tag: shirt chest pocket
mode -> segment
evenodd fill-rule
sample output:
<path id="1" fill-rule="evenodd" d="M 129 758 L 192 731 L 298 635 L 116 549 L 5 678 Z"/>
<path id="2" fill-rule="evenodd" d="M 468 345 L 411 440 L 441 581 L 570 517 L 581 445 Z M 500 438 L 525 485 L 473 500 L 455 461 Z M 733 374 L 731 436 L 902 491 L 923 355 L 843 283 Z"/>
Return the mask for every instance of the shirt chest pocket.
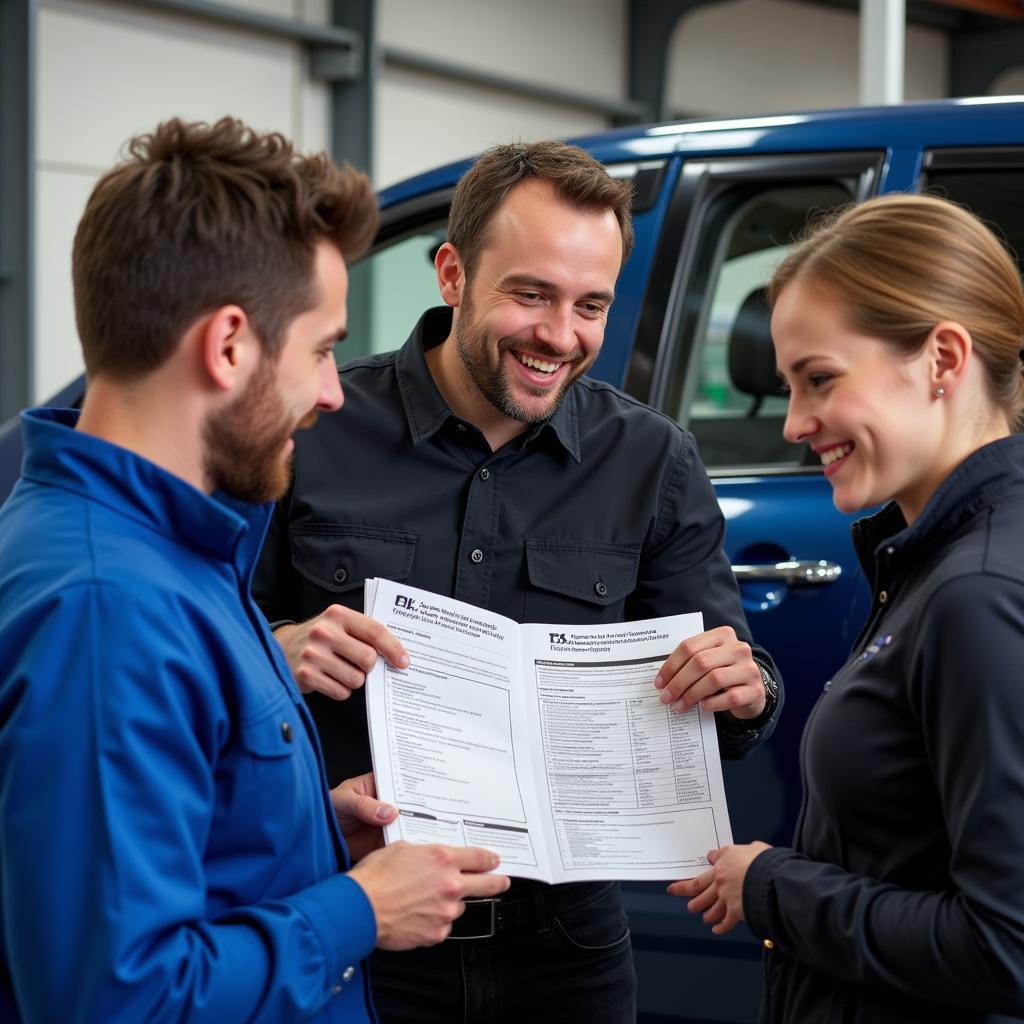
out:
<path id="1" fill-rule="evenodd" d="M 340 524 L 306 524 L 292 527 L 290 536 L 293 566 L 299 574 L 325 592 L 328 602 L 331 595 L 339 595 L 361 588 L 366 579 L 377 577 L 397 581 L 405 581 L 411 572 L 416 548 L 417 534 L 410 531 Z"/>
<path id="2" fill-rule="evenodd" d="M 286 845 L 298 827 L 296 823 L 313 812 L 311 780 L 317 780 L 315 768 L 309 757 L 304 725 L 295 704 L 283 697 L 253 713 L 243 714 L 238 726 L 237 741 L 234 751 L 221 765 L 220 797 L 226 819 L 245 820 L 254 844 L 268 848 Z"/>
<path id="3" fill-rule="evenodd" d="M 584 541 L 573 542 L 537 537 L 526 537 L 525 544 L 527 583 L 523 621 L 580 624 L 622 621 L 626 598 L 635 590 L 641 550 L 640 546 Z"/>

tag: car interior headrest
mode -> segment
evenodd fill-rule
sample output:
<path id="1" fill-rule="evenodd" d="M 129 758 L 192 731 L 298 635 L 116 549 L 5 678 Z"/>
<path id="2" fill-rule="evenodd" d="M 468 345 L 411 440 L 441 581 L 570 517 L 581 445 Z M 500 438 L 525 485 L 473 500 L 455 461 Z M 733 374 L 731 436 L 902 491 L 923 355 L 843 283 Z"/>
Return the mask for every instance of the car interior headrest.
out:
<path id="1" fill-rule="evenodd" d="M 759 399 L 779 392 L 780 383 L 776 370 L 776 359 L 770 331 L 771 312 L 767 300 L 767 288 L 759 287 L 750 293 L 740 306 L 732 326 L 728 347 L 728 371 L 733 384 L 739 391 Z"/>

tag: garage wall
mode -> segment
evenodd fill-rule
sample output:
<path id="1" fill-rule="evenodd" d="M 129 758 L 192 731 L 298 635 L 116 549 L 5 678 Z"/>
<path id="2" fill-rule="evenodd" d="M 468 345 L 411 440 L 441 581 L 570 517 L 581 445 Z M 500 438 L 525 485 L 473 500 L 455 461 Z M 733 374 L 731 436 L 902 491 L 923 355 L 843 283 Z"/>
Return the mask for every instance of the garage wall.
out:
<path id="1" fill-rule="evenodd" d="M 699 7 L 676 24 L 671 42 L 666 87 L 667 109 L 680 116 L 690 113 L 749 114 L 858 105 L 859 27 L 857 11 L 839 10 L 795 0 L 730 0 Z M 946 95 L 949 44 L 944 32 L 908 25 L 905 58 L 905 99 L 937 99 Z M 727 50 L 721 43 L 728 38 Z"/>
<path id="2" fill-rule="evenodd" d="M 35 400 L 44 400 L 82 369 L 74 324 L 70 276 L 70 250 L 75 227 L 96 178 L 117 160 L 126 139 L 173 115 L 212 121 L 228 113 L 239 116 L 260 128 L 281 130 L 305 148 L 324 149 L 328 139 L 327 88 L 309 80 L 300 45 L 132 6 L 84 0 L 42 0 L 38 19 L 36 185 L 36 268 L 34 374 Z M 265 13 L 306 20 L 324 20 L 325 5 L 281 0 L 248 0 L 244 5 Z"/>
<path id="3" fill-rule="evenodd" d="M 378 32 L 381 45 L 492 73 L 497 72 L 542 85 L 618 101 L 626 90 L 626 0 L 495 0 L 378 0 Z M 375 152 L 376 178 L 382 186 L 459 157 L 471 155 L 495 143 L 518 139 L 528 140 L 598 131 L 608 126 L 606 117 L 576 108 L 514 96 L 453 81 L 442 76 L 390 67 L 385 59 L 379 85 Z"/>
<path id="4" fill-rule="evenodd" d="M 304 47 L 243 30 L 220 27 L 117 0 L 40 0 L 37 59 L 36 238 L 34 400 L 44 400 L 81 369 L 71 303 L 70 250 L 74 229 L 93 182 L 115 161 L 126 138 L 173 114 L 209 120 L 230 112 L 263 129 L 280 129 L 305 149 L 326 148 L 330 139 L 328 87 L 310 79 Z M 548 101 L 468 84 L 446 73 L 413 71 L 386 56 L 399 51 L 609 101 L 625 98 L 627 0 L 377 0 L 377 33 L 384 59 L 379 63 L 373 153 L 376 185 L 382 186 L 502 141 L 590 133 L 608 126 L 607 116 L 569 101 Z M 672 37 L 667 82 L 668 108 L 676 113 L 744 113 L 855 104 L 857 99 L 857 15 L 796 0 L 727 0 L 698 8 L 679 22 Z M 907 49 L 907 98 L 932 98 L 944 94 L 949 46 L 941 32 L 910 28 Z M 328 25 L 331 0 L 222 0 L 257 12 Z M 1013 72 L 998 84 L 1000 93 L 1024 88 L 1024 78 Z"/>

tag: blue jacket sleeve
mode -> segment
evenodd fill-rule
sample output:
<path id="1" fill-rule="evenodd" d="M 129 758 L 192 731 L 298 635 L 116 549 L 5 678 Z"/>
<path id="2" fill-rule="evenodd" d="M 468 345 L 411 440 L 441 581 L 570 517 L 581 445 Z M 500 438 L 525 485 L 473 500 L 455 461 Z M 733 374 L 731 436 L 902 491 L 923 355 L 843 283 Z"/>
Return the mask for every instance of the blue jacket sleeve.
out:
<path id="1" fill-rule="evenodd" d="M 976 575 L 956 578 L 934 596 L 919 625 L 917 650 L 907 687 L 919 718 L 925 753 L 934 778 L 949 839 L 951 888 L 941 891 L 907 889 L 815 862 L 782 847 L 764 852 L 753 861 L 744 885 L 744 909 L 750 929 L 807 966 L 856 985 L 889 987 L 926 1001 L 1024 1015 L 1024 708 L 1020 687 L 1024 648 L 1024 588 L 1016 581 Z"/>
<path id="2" fill-rule="evenodd" d="M 165 613 L 116 588 L 93 585 L 71 589 L 20 616 L 0 649 L 0 857 L 3 937 L 14 996 L 25 1021 L 105 1022 L 228 1022 L 301 1020 L 327 1004 L 346 967 L 365 957 L 376 942 L 373 912 L 361 888 L 344 875 L 329 875 L 297 892 L 234 906 L 208 892 L 205 859 L 215 826 L 214 777 L 217 753 L 227 738 L 231 720 L 217 680 L 199 678 L 204 669 Z M 247 822 L 237 822 L 243 847 Z"/>

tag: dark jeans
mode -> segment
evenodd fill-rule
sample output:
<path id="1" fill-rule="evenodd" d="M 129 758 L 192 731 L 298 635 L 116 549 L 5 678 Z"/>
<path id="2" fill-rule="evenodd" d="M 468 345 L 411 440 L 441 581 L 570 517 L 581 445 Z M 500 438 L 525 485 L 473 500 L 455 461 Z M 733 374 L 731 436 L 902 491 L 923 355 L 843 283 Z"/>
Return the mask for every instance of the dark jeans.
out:
<path id="1" fill-rule="evenodd" d="M 429 948 L 399 953 L 376 951 L 371 958 L 371 981 L 381 1024 L 575 1024 L 635 1024 L 635 983 L 628 926 L 617 883 L 577 883 L 555 886 L 516 880 L 504 899 L 530 899 L 538 906 L 534 918 L 486 939 L 450 940 Z"/>

